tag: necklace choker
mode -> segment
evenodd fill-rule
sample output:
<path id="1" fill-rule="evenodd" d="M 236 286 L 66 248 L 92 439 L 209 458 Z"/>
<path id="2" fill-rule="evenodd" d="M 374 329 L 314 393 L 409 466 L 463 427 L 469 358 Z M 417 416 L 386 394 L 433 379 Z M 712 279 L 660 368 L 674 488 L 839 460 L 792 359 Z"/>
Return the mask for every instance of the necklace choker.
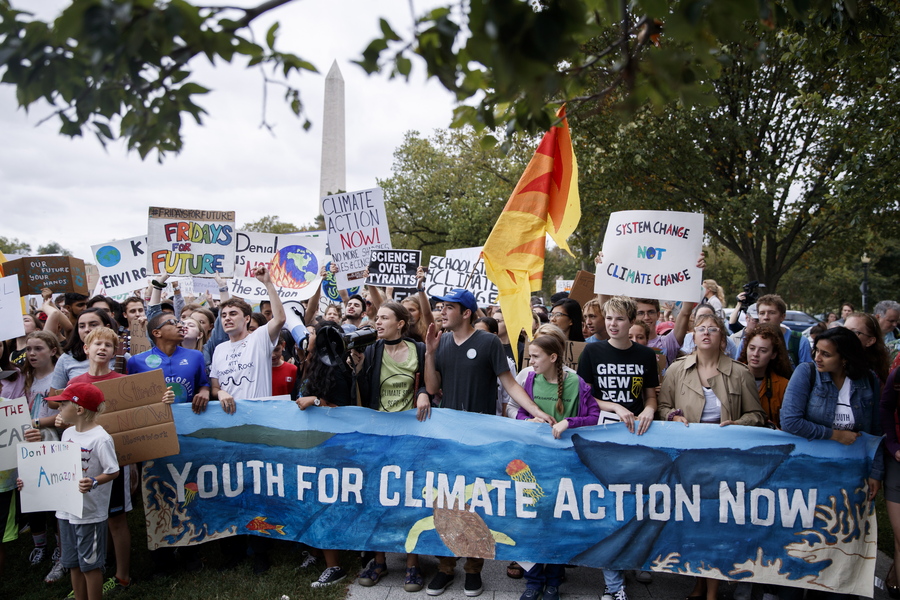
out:
<path id="1" fill-rule="evenodd" d="M 394 340 L 385 340 L 385 345 L 387 345 L 391 346 L 399 344 L 404 341 L 403 338 L 398 338 Z"/>

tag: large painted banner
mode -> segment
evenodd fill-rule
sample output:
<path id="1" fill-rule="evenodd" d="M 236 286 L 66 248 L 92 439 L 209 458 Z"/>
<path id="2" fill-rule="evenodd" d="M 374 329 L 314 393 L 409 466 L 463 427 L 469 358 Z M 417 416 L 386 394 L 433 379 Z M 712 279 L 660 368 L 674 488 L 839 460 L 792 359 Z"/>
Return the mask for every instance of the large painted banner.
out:
<path id="1" fill-rule="evenodd" d="M 621 211 L 611 213 L 603 243 L 603 262 L 598 266 L 594 288 L 596 293 L 608 295 L 622 295 L 640 298 L 697 301 L 701 296 L 702 270 L 695 266 L 702 248 L 704 219 L 702 214 L 671 211 Z"/>
<path id="2" fill-rule="evenodd" d="M 315 547 L 465 556 L 654 571 L 798 586 L 871 596 L 873 588 L 876 548 L 874 511 L 865 501 L 864 483 L 879 439 L 864 435 L 849 447 L 830 441 L 810 441 L 770 429 L 657 422 L 640 438 L 620 424 L 568 430 L 556 441 L 547 425 L 438 409 L 429 421 L 418 423 L 413 412 L 386 414 L 359 407 L 298 409 L 293 403 L 240 401 L 234 416 L 212 407 L 198 416 L 185 404 L 173 406 L 182 453 L 146 464 L 142 481 L 150 547 L 190 545 L 242 533 L 301 541 Z"/>
<path id="3" fill-rule="evenodd" d="M 224 277 L 231 277 L 234 271 L 235 253 L 235 211 L 212 211 L 174 208 L 150 207 L 148 226 L 148 274 L 166 273 L 177 276 L 213 277 L 217 273 Z"/>

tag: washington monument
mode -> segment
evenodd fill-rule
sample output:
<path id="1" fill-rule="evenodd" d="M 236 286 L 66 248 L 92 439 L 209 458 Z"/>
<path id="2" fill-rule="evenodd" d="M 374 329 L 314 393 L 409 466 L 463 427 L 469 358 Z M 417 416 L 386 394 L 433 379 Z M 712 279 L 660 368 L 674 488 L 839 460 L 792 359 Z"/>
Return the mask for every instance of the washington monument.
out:
<path id="1" fill-rule="evenodd" d="M 344 83 L 337 61 L 334 61 L 326 77 L 325 83 L 321 165 L 320 176 L 320 198 L 346 190 L 345 121 Z"/>

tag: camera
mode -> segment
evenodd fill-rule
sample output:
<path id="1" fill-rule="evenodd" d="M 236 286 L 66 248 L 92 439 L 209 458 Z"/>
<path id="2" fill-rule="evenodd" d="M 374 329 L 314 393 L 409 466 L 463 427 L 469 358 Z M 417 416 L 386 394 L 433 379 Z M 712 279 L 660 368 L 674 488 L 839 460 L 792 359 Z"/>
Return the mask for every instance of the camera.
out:
<path id="1" fill-rule="evenodd" d="M 746 311 L 749 306 L 756 303 L 759 297 L 759 289 L 767 287 L 756 280 L 746 283 L 743 287 L 743 289 L 745 296 L 741 303 L 741 309 Z"/>
<path id="2" fill-rule="evenodd" d="M 320 330 L 316 343 L 318 355 L 321 361 L 325 364 L 333 367 L 343 363 L 351 350 L 361 351 L 366 347 L 375 343 L 378 339 L 377 333 L 374 329 L 367 327 L 348 333 L 337 327 L 325 327 Z"/>

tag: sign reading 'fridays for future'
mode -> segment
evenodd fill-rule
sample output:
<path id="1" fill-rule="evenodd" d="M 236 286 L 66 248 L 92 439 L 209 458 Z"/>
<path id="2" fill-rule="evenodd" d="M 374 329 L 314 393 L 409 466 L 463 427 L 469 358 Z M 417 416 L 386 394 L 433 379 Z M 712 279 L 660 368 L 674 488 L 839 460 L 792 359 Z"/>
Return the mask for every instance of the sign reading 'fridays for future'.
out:
<path id="1" fill-rule="evenodd" d="M 665 300 L 698 301 L 703 271 L 695 266 L 702 249 L 704 218 L 702 214 L 670 211 L 622 211 L 611 214 L 603 243 L 603 261 L 598 266 L 594 287 L 595 293 Z"/>
<path id="2" fill-rule="evenodd" d="M 235 238 L 235 211 L 209 211 L 171 208 L 151 207 L 149 211 L 148 232 L 148 272 L 154 274 L 166 273 L 177 276 L 212 277 L 217 273 L 224 277 L 231 277 L 234 270 Z"/>

